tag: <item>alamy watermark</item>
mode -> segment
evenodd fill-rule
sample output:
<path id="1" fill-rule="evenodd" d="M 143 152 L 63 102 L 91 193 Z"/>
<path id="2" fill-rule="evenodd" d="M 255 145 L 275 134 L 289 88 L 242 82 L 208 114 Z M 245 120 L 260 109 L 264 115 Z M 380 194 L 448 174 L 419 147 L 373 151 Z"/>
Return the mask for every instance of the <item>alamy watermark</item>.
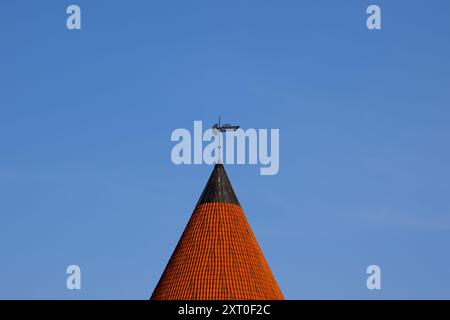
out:
<path id="1" fill-rule="evenodd" d="M 187 129 L 181 128 L 173 130 L 171 137 L 171 141 L 178 143 L 172 148 L 171 157 L 172 162 L 177 165 L 184 164 L 212 164 L 216 163 L 233 164 L 241 164 L 260 165 L 260 175 L 274 175 L 278 173 L 279 169 L 279 129 L 255 129 L 251 128 L 244 130 L 238 127 L 231 131 L 222 132 L 213 128 L 209 128 L 204 131 L 202 121 L 194 121 L 193 134 Z"/>
<path id="2" fill-rule="evenodd" d="M 369 276 L 366 281 L 366 285 L 369 290 L 375 290 L 373 289 L 381 290 L 381 268 L 377 265 L 369 265 L 366 270 L 367 274 L 369 274 Z"/>
<path id="3" fill-rule="evenodd" d="M 66 18 L 66 26 L 68 30 L 80 30 L 81 28 L 81 8 L 77 5 L 69 5 L 66 10 L 66 13 L 70 15 Z"/>
<path id="4" fill-rule="evenodd" d="M 66 26 L 68 30 L 81 30 L 81 10 L 80 6 L 72 4 L 67 7 L 66 12 L 69 15 L 66 20 Z M 369 30 L 381 30 L 381 9 L 379 5 L 372 4 L 367 7 L 366 12 L 369 16 L 366 21 L 366 25 Z"/>
<path id="5" fill-rule="evenodd" d="M 369 30 L 381 30 L 381 10 L 380 6 L 376 5 L 369 5 L 366 11 L 368 15 L 369 13 L 370 15 L 366 21 L 366 25 Z"/>
<path id="6" fill-rule="evenodd" d="M 66 288 L 70 290 L 80 290 L 81 288 L 81 268 L 77 265 L 69 265 L 66 269 L 66 273 L 69 275 L 66 280 Z"/>

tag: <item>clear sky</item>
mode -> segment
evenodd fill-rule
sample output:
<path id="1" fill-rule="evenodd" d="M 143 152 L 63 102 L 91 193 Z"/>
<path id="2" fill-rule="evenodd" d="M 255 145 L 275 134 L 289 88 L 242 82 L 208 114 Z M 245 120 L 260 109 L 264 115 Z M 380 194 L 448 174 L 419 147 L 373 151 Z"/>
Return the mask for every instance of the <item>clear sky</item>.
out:
<path id="1" fill-rule="evenodd" d="M 260 176 L 258 166 L 226 166 L 227 172 L 261 247 L 286 299 L 331 298 L 389 299 L 394 298 L 450 298 L 450 4 L 449 0 L 415 1 L 255 1 L 105 1 L 16 1 L 0 1 L 0 298 L 115 299 L 148 299 L 178 240 L 213 167 L 206 165 L 175 166 L 170 160 L 171 132 L 177 128 L 192 129 L 194 119 L 212 125 L 220 114 L 225 121 L 239 124 L 245 128 L 280 128 L 280 171 L 274 176 Z M 66 266 L 77 263 L 82 269 L 82 290 L 66 290 Z M 366 27 L 367 5 L 378 4 L 382 10 L 382 31 L 369 31 Z M 66 7 L 77 3 L 82 9 L 82 30 L 66 30 Z M 375 263 L 382 269 L 382 291 L 366 289 L 366 268 Z"/>

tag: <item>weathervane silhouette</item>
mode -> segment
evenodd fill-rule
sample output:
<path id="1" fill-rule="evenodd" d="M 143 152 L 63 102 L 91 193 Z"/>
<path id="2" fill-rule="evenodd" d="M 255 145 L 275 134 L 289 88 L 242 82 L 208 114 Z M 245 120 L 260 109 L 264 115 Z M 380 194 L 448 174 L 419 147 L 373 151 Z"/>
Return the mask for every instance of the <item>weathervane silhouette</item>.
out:
<path id="1" fill-rule="evenodd" d="M 221 162 L 221 157 L 220 159 L 221 151 L 221 133 L 224 133 L 232 131 L 234 132 L 235 131 L 241 126 L 237 125 L 232 125 L 228 123 L 221 125 L 221 119 L 219 115 L 219 122 L 213 125 L 212 128 L 219 137 L 218 156 L 217 155 L 218 158 L 217 163 L 220 164 Z"/>

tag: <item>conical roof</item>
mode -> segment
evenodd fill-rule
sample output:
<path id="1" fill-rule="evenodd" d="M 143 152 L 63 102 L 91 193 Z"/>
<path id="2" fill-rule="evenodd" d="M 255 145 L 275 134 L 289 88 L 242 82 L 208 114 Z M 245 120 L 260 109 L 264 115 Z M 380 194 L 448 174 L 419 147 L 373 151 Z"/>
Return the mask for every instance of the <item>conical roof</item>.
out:
<path id="1" fill-rule="evenodd" d="M 185 229 L 151 297 L 156 300 L 257 300 L 261 299 L 268 300 L 283 299 L 283 296 L 272 274 L 236 196 L 222 164 L 216 164 Z"/>

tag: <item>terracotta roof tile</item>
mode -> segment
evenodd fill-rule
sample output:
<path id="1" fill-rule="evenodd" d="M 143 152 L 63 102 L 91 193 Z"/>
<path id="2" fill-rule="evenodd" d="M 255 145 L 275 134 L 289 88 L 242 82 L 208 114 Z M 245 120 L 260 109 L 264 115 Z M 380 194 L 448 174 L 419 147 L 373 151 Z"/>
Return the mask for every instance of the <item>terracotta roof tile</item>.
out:
<path id="1" fill-rule="evenodd" d="M 202 300 L 206 299 L 217 300 L 257 300 L 261 299 L 268 300 L 283 299 L 283 296 L 274 278 L 234 192 L 222 164 L 216 164 L 214 169 L 196 207 L 161 277 L 151 297 L 156 300 Z"/>

